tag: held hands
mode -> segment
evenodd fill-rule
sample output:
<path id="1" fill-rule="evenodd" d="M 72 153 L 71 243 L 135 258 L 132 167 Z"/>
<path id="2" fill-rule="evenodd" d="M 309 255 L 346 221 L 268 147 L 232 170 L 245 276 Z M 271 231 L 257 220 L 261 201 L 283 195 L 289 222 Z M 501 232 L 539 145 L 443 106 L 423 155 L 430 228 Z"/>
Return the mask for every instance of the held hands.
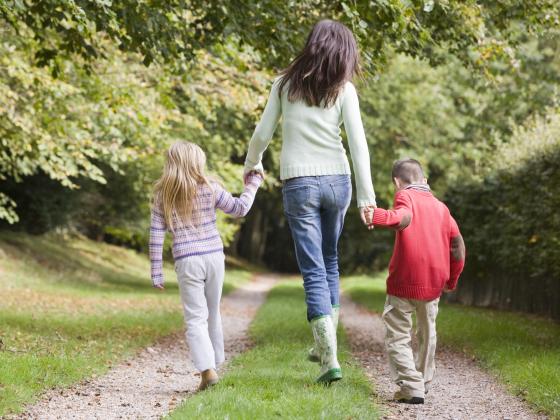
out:
<path id="1" fill-rule="evenodd" d="M 373 220 L 373 218 L 376 206 L 372 205 L 368 205 L 360 208 L 360 216 L 363 223 L 367 226 L 368 230 L 370 230 L 374 229 Z"/>
<path id="2" fill-rule="evenodd" d="M 153 286 L 153 287 L 161 291 L 164 291 L 165 289 L 163 284 L 156 284 L 154 285 Z"/>
<path id="3" fill-rule="evenodd" d="M 243 176 L 244 184 L 245 185 L 247 185 L 249 176 L 259 176 L 263 181 L 264 179 L 264 173 L 260 171 L 254 170 L 246 172 Z"/>

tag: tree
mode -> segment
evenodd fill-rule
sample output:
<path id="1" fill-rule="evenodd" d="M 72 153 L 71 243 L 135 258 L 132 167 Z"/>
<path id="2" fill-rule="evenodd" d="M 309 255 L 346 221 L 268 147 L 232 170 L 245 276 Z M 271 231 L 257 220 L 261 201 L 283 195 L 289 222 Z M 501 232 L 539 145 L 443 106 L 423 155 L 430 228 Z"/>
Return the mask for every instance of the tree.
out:
<path id="1" fill-rule="evenodd" d="M 533 115 L 544 113 L 547 108 L 558 103 L 558 87 L 560 83 L 559 38 L 552 30 L 549 35 L 538 38 L 519 33 L 514 58 L 519 64 L 515 69 L 500 67 L 495 70 L 492 78 L 482 78 L 477 71 L 452 55 L 447 56 L 442 64 L 433 66 L 426 60 L 395 53 L 390 56 L 384 72 L 374 79 L 363 80 L 358 85 L 362 116 L 372 159 L 371 168 L 379 206 L 391 206 L 394 192 L 390 176 L 392 163 L 398 158 L 409 156 L 419 159 L 423 164 L 434 192 L 441 199 L 447 199 L 447 190 L 457 184 L 482 178 L 484 169 L 494 163 L 496 150 L 510 139 L 517 126 Z M 281 224 L 282 211 L 274 206 L 282 200 L 275 192 L 267 192 L 244 227 L 239 247 L 246 257 L 262 260 L 276 269 L 292 268 L 288 259 L 290 244 L 289 231 Z M 391 248 L 392 235 L 376 230 L 373 241 L 371 233 L 364 230 L 352 205 L 346 221 L 341 244 L 341 261 L 343 269 L 375 268 L 383 267 Z M 274 171 L 274 153 L 267 152 L 264 157 L 271 159 L 266 166 Z M 259 241 L 253 230 L 261 232 Z M 289 245 L 277 247 L 278 242 Z"/>
<path id="2" fill-rule="evenodd" d="M 342 20 L 353 28 L 364 50 L 367 66 L 375 70 L 383 63 L 388 49 L 438 60 L 436 46 L 442 46 L 467 61 L 482 65 L 490 58 L 509 55 L 509 26 L 512 20 L 520 22 L 526 31 L 537 34 L 549 27 L 559 25 L 559 10 L 556 0 L 539 0 L 528 2 L 520 0 L 494 1 L 424 0 L 345 1 L 307 0 L 299 1 L 265 0 L 254 2 L 243 0 L 156 0 L 141 2 L 130 0 L 115 1 L 107 0 L 44 0 L 39 2 L 12 0 L 0 0 L 0 16 L 21 34 L 30 32 L 40 47 L 36 54 L 38 63 L 47 63 L 62 55 L 77 54 L 88 60 L 95 59 L 107 53 L 103 40 L 107 38 L 121 50 L 140 53 L 145 63 L 170 62 L 182 68 L 184 63 L 193 59 L 197 51 L 224 42 L 233 34 L 240 44 L 249 44 L 258 51 L 269 66 L 283 66 L 299 49 L 309 28 L 321 17 L 330 17 Z"/>
<path id="3" fill-rule="evenodd" d="M 0 104 L 0 179 L 12 179 L 16 181 L 41 172 L 68 188 L 77 188 L 77 178 L 84 177 L 103 183 L 105 179 L 99 161 L 116 171 L 125 163 L 139 159 L 154 152 L 156 144 L 165 136 L 166 126 L 178 113 L 168 109 L 157 91 L 143 88 L 147 85 L 157 84 L 157 75 L 148 71 L 146 67 L 115 51 L 111 61 L 99 61 L 95 63 L 97 73 L 89 75 L 78 62 L 67 60 L 63 62 L 63 69 L 55 79 L 47 68 L 34 67 L 31 58 L 36 50 L 35 43 L 17 37 L 11 30 L 3 31 L 0 46 L 0 96 L 4 99 Z M 8 208 L 10 220 L 14 221 L 13 206 Z"/>
<path id="4" fill-rule="evenodd" d="M 76 190 L 70 205 L 62 207 L 37 206 L 31 211 L 21 208 L 22 222 L 19 227 L 29 228 L 38 220 L 46 221 L 40 226 L 33 226 L 34 231 L 40 232 L 69 222 L 97 238 L 102 237 L 107 226 L 141 231 L 145 226 L 152 185 L 161 170 L 163 151 L 174 140 L 188 140 L 200 144 L 207 153 L 210 169 L 225 181 L 229 189 L 240 190 L 242 186 L 241 175 L 246 138 L 256 120 L 259 103 L 254 97 L 265 97 L 270 82 L 268 74 L 258 69 L 259 63 L 251 49 L 240 50 L 231 43 L 214 47 L 211 52 L 200 51 L 185 73 L 178 74 L 156 64 L 146 67 L 136 55 L 105 47 L 109 58 L 89 62 L 95 72 L 88 72 L 81 64 L 82 60 L 59 59 L 61 69 L 55 78 L 48 67 L 36 67 L 33 60 L 36 44 L 32 41 L 20 39 L 9 29 L 2 34 L 4 41 L 0 46 L 0 92 L 7 100 L 0 104 L 0 179 L 11 181 L 0 185 L 0 217 L 13 223 L 17 221 L 16 202 L 28 203 L 27 197 L 31 194 L 40 199 L 48 190 L 39 188 L 42 180 L 50 186 L 45 200 L 68 195 L 67 191 L 55 188 L 49 180 L 54 180 L 66 188 Z M 226 242 L 232 239 L 238 225 L 220 218 Z"/>

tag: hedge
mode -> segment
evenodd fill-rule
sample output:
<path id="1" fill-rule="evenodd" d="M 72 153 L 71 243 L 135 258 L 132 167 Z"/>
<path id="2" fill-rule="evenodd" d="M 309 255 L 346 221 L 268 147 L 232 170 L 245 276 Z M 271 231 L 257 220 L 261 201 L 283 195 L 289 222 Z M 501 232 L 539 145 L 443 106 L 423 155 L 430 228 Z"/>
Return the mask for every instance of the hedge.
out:
<path id="1" fill-rule="evenodd" d="M 534 119 L 516 131 L 509 142 L 500 145 L 494 158 L 479 181 L 471 181 L 457 185 L 448 192 L 446 200 L 458 221 L 467 245 L 467 266 L 454 299 L 466 304 L 495 307 L 537 313 L 560 319 L 560 112 L 552 111 L 547 116 Z"/>

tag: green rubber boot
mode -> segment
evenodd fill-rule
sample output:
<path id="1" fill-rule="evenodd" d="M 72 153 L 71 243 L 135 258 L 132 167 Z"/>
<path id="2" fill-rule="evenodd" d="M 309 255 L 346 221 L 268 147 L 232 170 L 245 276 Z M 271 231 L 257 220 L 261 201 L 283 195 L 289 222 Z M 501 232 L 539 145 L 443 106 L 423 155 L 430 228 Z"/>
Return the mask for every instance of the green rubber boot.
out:
<path id="1" fill-rule="evenodd" d="M 339 321 L 339 315 L 340 307 L 341 306 L 337 305 L 336 306 L 332 306 L 332 320 L 335 332 L 336 333 Z M 312 362 L 318 363 L 320 362 L 320 358 L 318 352 L 314 349 L 316 349 L 316 344 L 315 346 L 309 349 L 307 359 Z"/>
<path id="2" fill-rule="evenodd" d="M 317 352 L 320 358 L 320 375 L 315 382 L 327 385 L 333 382 L 342 379 L 342 374 L 340 366 L 337 359 L 337 345 L 336 334 L 331 316 L 322 316 L 311 321 L 311 326 L 315 340 Z"/>

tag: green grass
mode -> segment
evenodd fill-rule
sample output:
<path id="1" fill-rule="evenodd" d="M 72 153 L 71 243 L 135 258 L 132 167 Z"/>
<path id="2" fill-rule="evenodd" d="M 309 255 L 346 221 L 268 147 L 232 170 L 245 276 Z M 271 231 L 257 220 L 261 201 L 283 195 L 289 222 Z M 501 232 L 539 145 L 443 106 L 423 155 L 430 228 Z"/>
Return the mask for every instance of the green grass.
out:
<path id="1" fill-rule="evenodd" d="M 306 319 L 301 282 L 287 281 L 275 287 L 271 292 L 267 301 L 259 311 L 250 330 L 256 345 L 253 349 L 235 358 L 225 376 L 218 385 L 189 399 L 170 416 L 174 419 L 258 419 L 281 418 L 293 419 L 356 418 L 379 418 L 379 411 L 373 402 L 372 389 L 363 373 L 350 358 L 344 335 L 340 329 L 339 357 L 343 369 L 344 379 L 328 388 L 314 383 L 319 370 L 318 365 L 305 360 L 306 351 L 312 343 L 311 331 Z"/>
<path id="2" fill-rule="evenodd" d="M 514 394 L 522 396 L 537 409 L 556 418 L 560 418 L 560 325 L 556 322 L 525 314 L 470 307 L 441 303 L 437 322 L 438 342 L 475 357 L 502 380 Z M 378 313 L 382 312 L 385 299 L 385 273 L 371 277 L 363 276 L 352 277 L 344 279 L 342 286 L 353 300 Z"/>
<path id="3" fill-rule="evenodd" d="M 2 232 L 0 236 L 0 345 L 0 416 L 21 410 L 24 404 L 31 402 L 41 393 L 50 388 L 67 386 L 84 378 L 103 373 L 111 365 L 161 337 L 181 329 L 183 324 L 174 271 L 166 267 L 165 273 L 167 288 L 163 293 L 152 288 L 149 278 L 149 265 L 146 257 L 132 251 L 83 239 L 51 235 L 38 237 Z M 249 273 L 240 270 L 227 271 L 225 292 L 251 277 Z"/>

